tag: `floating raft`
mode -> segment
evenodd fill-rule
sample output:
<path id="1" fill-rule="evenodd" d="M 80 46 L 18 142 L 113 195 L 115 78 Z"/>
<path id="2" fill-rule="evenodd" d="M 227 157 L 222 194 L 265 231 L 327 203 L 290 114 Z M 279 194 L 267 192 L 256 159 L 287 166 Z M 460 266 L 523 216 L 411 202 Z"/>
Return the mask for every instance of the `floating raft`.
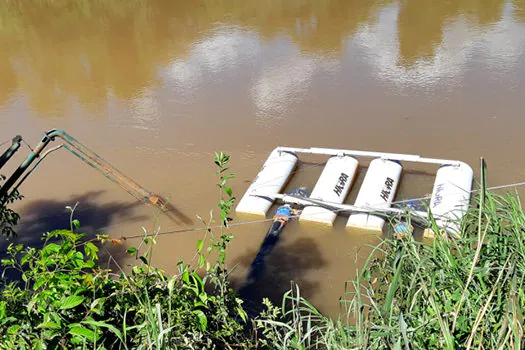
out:
<path id="1" fill-rule="evenodd" d="M 468 209 L 472 187 L 473 171 L 469 165 L 460 161 L 429 158 L 413 155 L 362 151 L 319 148 L 301 148 L 279 147 L 272 152 L 235 209 L 237 213 L 264 215 L 269 211 L 275 200 L 279 199 L 284 202 L 305 205 L 299 220 L 332 225 L 339 213 L 350 213 L 346 227 L 381 231 L 385 223 L 385 216 L 402 212 L 392 206 L 402 176 L 404 163 L 422 163 L 438 165 L 429 207 L 439 227 L 454 233 L 459 233 L 459 223 Z M 301 154 L 324 155 L 329 157 L 323 170 L 309 198 L 301 198 L 281 193 L 293 173 Z M 344 203 L 356 177 L 360 158 L 368 159 L 370 163 L 355 202 L 351 205 Z M 414 212 L 414 216 L 419 218 L 428 217 L 426 212 Z"/>

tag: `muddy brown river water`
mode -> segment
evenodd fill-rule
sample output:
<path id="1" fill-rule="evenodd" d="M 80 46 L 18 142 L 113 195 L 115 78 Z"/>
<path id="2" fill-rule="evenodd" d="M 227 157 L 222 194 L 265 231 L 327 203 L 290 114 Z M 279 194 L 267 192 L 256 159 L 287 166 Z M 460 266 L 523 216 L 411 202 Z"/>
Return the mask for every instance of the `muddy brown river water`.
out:
<path id="1" fill-rule="evenodd" d="M 181 213 L 173 219 L 159 217 L 162 232 L 203 227 L 195 215 L 207 217 L 218 201 L 213 162 L 213 151 L 224 151 L 232 155 L 231 170 L 238 175 L 231 183 L 237 197 L 242 195 L 272 149 L 278 146 L 338 148 L 392 152 L 466 161 L 477 171 L 480 156 L 487 160 L 490 186 L 525 181 L 525 0 L 433 1 L 429 0 L 281 1 L 89 1 L 75 1 L 8 1 L 0 4 L 0 143 L 20 133 L 33 146 L 46 129 L 63 128 L 149 190 L 168 196 Z M 26 198 L 18 207 L 23 218 L 19 228 L 21 241 L 34 245 L 41 231 L 69 224 L 63 207 L 79 202 L 77 214 L 85 230 L 108 233 L 115 237 L 136 235 L 153 226 L 153 212 L 65 151 L 52 154 L 21 188 Z M 346 232 L 343 217 L 330 230 L 290 223 L 269 259 L 258 293 L 276 298 L 296 280 L 304 294 L 324 312 L 336 316 L 345 281 L 354 276 L 375 237 L 367 232 Z M 240 286 L 268 228 L 268 222 L 232 227 L 235 238 L 228 252 L 234 285 Z M 172 273 L 179 258 L 192 259 L 200 231 L 159 236 L 153 263 Z M 405 176 L 397 200 L 426 194 L 432 188 L 432 177 L 422 174 Z M 299 184 L 312 187 L 322 168 L 304 164 L 287 189 Z M 3 172 L 7 173 L 29 150 L 24 148 Z M 114 247 L 115 254 L 122 256 L 123 247 Z"/>

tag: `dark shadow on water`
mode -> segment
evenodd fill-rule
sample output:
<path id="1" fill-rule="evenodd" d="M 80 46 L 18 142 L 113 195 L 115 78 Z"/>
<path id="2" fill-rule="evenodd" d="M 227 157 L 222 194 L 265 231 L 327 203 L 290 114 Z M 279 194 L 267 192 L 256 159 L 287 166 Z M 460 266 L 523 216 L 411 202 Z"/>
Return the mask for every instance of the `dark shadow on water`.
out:
<path id="1" fill-rule="evenodd" d="M 162 213 L 167 217 L 173 222 L 178 225 L 184 224 L 187 225 L 193 225 L 194 221 L 174 205 L 168 202 L 165 204 L 166 210 Z"/>
<path id="2" fill-rule="evenodd" d="M 275 304 L 281 305 L 282 297 L 285 292 L 290 290 L 292 281 L 300 287 L 301 294 L 307 297 L 312 296 L 319 287 L 321 282 L 317 281 L 309 281 L 306 277 L 309 271 L 317 269 L 326 265 L 326 261 L 322 257 L 315 240 L 311 238 L 306 238 L 302 237 L 286 245 L 279 241 L 274 250 L 265 257 L 263 270 L 259 277 L 256 281 L 246 283 L 246 276 L 240 280 L 232 280 L 232 286 L 237 289 L 247 308 L 251 314 L 255 315 L 260 312 L 261 302 L 263 298 L 267 298 Z M 249 268 L 258 252 L 250 251 L 238 259 L 233 265 L 241 265 Z"/>
<path id="3" fill-rule="evenodd" d="M 99 198 L 105 191 L 92 191 L 81 195 L 75 195 L 64 201 L 59 201 L 52 199 L 33 201 L 29 201 L 20 211 L 21 221 L 16 229 L 19 234 L 19 243 L 25 243 L 25 241 L 32 241 L 35 237 L 39 239 L 42 233 L 59 228 L 68 228 L 70 225 L 70 216 L 66 206 L 74 207 L 77 202 L 78 204 L 73 217 L 81 222 L 81 232 L 91 233 L 97 229 L 106 227 L 113 223 L 116 219 L 128 221 L 146 219 L 144 215 L 134 215 L 132 210 L 144 204 L 137 202 L 124 202 L 116 201 L 99 203 Z"/>
<path id="4" fill-rule="evenodd" d="M 15 229 L 19 236 L 7 240 L 0 235 L 0 259 L 6 258 L 6 250 L 9 244 L 22 244 L 27 247 L 39 248 L 43 246 L 42 234 L 57 229 L 70 229 L 70 213 L 65 206 L 73 206 L 78 203 L 73 217 L 79 220 L 82 226 L 76 231 L 87 234 L 86 239 L 94 239 L 97 233 L 107 233 L 99 230 L 110 225 L 116 221 L 138 221 L 147 219 L 146 215 L 135 215 L 134 209 L 145 204 L 138 202 L 124 202 L 116 201 L 99 203 L 99 198 L 104 191 L 93 191 L 80 195 L 75 195 L 64 201 L 59 201 L 52 199 L 29 201 L 18 211 L 21 217 L 21 221 Z M 99 253 L 99 264 L 103 267 L 112 267 L 110 256 L 118 263 L 124 257 L 125 249 L 121 246 L 113 246 L 109 244 L 104 244 Z M 9 279 L 16 279 L 17 275 L 7 270 L 5 276 Z M 1 274 L 4 268 L 0 267 Z"/>

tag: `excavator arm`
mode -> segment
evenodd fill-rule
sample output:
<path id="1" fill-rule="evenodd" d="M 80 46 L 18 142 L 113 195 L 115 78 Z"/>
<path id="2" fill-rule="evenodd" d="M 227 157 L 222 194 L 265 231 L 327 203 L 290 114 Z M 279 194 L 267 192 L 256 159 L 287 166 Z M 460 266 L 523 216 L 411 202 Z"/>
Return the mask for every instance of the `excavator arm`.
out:
<path id="1" fill-rule="evenodd" d="M 147 190 L 143 187 L 124 174 L 63 130 L 53 129 L 46 132 L 36 147 L 23 162 L 5 182 L 0 189 L 0 204 L 4 204 L 11 193 L 17 189 L 45 158 L 48 154 L 61 148 L 65 148 L 84 162 L 103 174 L 106 178 L 115 183 L 121 187 L 138 200 L 148 204 L 152 204 L 162 209 L 165 209 L 165 205 L 162 199 L 157 195 Z M 22 137 L 18 136 L 13 139 L 11 147 L 4 152 L 0 157 L 0 169 L 4 166 L 20 147 Z M 58 139 L 62 140 L 62 144 L 50 149 L 46 150 L 49 145 Z"/>

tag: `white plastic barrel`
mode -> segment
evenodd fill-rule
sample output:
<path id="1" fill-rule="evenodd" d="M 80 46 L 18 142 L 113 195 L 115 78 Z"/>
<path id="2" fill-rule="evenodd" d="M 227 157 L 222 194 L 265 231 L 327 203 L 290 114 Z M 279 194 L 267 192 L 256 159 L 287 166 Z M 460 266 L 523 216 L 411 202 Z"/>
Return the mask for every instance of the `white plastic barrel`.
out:
<path id="1" fill-rule="evenodd" d="M 439 227 L 456 234 L 459 234 L 460 226 L 460 221 L 465 214 L 469 206 L 473 177 L 473 172 L 470 166 L 462 162 L 458 165 L 444 165 L 439 168 L 437 172 L 430 203 L 430 209 L 436 220 L 436 222 Z M 429 229 L 424 233 L 428 235 L 432 233 Z"/>
<path id="2" fill-rule="evenodd" d="M 343 203 L 354 180 L 358 165 L 358 161 L 354 158 L 350 156 L 336 156 L 329 159 L 318 180 L 309 198 L 340 204 Z M 306 206 L 303 210 L 300 216 L 300 221 L 308 221 L 317 222 L 329 225 L 333 225 L 337 214 L 330 210 L 315 206 Z"/>
<path id="3" fill-rule="evenodd" d="M 273 203 L 273 198 L 252 196 L 259 194 L 266 195 L 279 193 L 287 182 L 297 163 L 297 155 L 292 152 L 275 150 L 270 155 L 264 164 L 262 168 L 236 207 L 236 212 L 239 213 L 261 215 L 266 215 Z"/>
<path id="4" fill-rule="evenodd" d="M 389 208 L 394 198 L 401 176 L 402 167 L 399 162 L 385 159 L 375 159 L 371 161 L 362 185 L 356 199 L 355 206 L 377 208 Z M 375 215 L 363 213 L 355 213 L 350 215 L 346 227 L 349 228 L 359 228 L 377 231 L 381 231 L 384 225 L 385 221 L 383 217 Z"/>

